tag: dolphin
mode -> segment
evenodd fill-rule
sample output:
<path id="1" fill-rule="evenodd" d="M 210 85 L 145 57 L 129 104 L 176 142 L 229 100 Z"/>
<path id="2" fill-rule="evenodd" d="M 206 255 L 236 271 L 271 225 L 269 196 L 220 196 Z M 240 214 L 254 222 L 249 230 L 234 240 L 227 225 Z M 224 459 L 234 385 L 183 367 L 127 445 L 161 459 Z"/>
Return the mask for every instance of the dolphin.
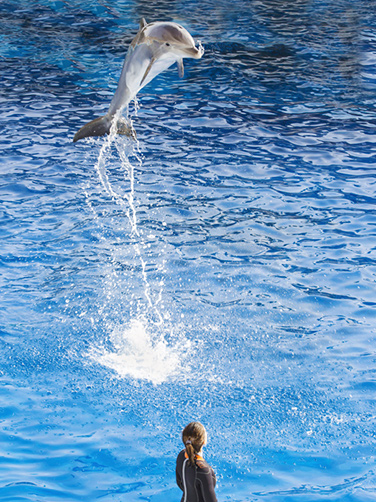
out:
<path id="1" fill-rule="evenodd" d="M 94 136 L 102 136 L 109 133 L 115 118 L 116 131 L 121 134 L 132 135 L 132 130 L 123 120 L 119 120 L 120 114 L 137 93 L 155 77 L 174 63 L 177 62 L 180 77 L 184 76 L 183 58 L 189 58 L 200 59 L 205 52 L 200 43 L 198 49 L 192 37 L 185 28 L 173 22 L 155 22 L 148 24 L 145 19 L 141 19 L 138 33 L 131 43 L 126 56 L 117 88 L 106 115 L 95 119 L 85 125 L 74 135 L 73 143 L 83 138 Z"/>

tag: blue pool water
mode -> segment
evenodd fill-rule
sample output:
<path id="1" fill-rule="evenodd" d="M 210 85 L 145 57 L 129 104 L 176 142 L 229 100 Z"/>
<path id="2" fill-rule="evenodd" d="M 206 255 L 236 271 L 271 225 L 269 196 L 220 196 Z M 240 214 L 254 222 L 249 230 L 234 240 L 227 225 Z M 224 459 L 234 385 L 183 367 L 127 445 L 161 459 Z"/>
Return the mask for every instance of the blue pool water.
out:
<path id="1" fill-rule="evenodd" d="M 208 429 L 209 441 L 205 454 L 218 476 L 217 494 L 220 501 L 310 502 L 327 501 L 365 502 L 376 499 L 375 448 L 376 182 L 376 22 L 373 1 L 315 0 L 158 1 L 114 0 L 63 1 L 3 0 L 0 5 L 1 27 L 1 287 L 1 446 L 0 499 L 7 501 L 134 501 L 171 502 L 181 500 L 174 479 L 174 462 L 180 447 L 180 431 L 192 418 L 202 421 Z M 175 66 L 159 76 L 138 94 L 139 109 L 130 112 L 138 137 L 138 145 L 125 137 L 91 139 L 72 144 L 73 135 L 84 123 L 105 112 L 116 87 L 124 55 L 141 19 L 180 21 L 206 49 L 201 61 L 187 60 L 185 79 L 179 80 Z"/>

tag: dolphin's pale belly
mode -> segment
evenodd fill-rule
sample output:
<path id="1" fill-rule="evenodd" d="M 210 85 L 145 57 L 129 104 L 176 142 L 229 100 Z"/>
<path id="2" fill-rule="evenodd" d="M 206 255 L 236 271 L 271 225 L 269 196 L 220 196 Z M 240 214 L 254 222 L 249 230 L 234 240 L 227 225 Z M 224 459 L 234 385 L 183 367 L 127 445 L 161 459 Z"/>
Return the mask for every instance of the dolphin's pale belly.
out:
<path id="1" fill-rule="evenodd" d="M 154 63 L 147 76 L 142 83 L 141 87 L 138 90 L 142 88 L 150 82 L 154 78 L 168 68 L 178 60 L 178 57 L 170 53 L 162 56 Z"/>

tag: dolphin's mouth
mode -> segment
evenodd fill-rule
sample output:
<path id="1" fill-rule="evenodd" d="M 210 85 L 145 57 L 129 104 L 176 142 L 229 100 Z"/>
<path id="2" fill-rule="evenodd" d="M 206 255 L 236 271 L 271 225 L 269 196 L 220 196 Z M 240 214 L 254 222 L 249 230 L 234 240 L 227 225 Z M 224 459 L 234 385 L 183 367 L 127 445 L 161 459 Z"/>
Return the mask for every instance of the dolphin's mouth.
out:
<path id="1" fill-rule="evenodd" d="M 192 58 L 199 59 L 203 56 L 204 52 L 204 50 L 200 42 L 199 41 L 199 46 L 198 48 L 194 47 L 188 48 L 183 51 L 187 54 L 187 56 Z"/>

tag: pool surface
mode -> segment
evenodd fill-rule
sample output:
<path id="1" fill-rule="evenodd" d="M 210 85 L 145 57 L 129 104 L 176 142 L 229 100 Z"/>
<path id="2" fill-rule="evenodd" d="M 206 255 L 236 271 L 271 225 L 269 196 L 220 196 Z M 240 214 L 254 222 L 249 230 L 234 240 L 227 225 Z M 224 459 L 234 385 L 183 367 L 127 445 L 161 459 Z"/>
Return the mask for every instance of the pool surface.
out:
<path id="1" fill-rule="evenodd" d="M 178 502 L 182 494 L 175 484 L 175 459 L 181 447 L 180 430 L 194 418 L 204 422 L 210 439 L 204 454 L 218 475 L 217 500 L 236 502 L 367 502 L 376 500 L 375 430 L 376 400 L 376 17 L 373 1 L 309 0 L 160 1 L 100 0 L 47 1 L 3 0 L 0 5 L 1 237 L 0 361 L 1 391 L 0 500 L 46 502 L 65 501 Z M 136 34 L 141 16 L 149 21 L 172 20 L 181 23 L 206 48 L 202 60 L 186 60 L 183 80 L 174 65 L 141 90 L 129 113 L 138 136 L 137 142 L 123 136 L 85 139 L 73 145 L 73 136 L 83 124 L 105 113 L 115 90 L 128 44 Z"/>

